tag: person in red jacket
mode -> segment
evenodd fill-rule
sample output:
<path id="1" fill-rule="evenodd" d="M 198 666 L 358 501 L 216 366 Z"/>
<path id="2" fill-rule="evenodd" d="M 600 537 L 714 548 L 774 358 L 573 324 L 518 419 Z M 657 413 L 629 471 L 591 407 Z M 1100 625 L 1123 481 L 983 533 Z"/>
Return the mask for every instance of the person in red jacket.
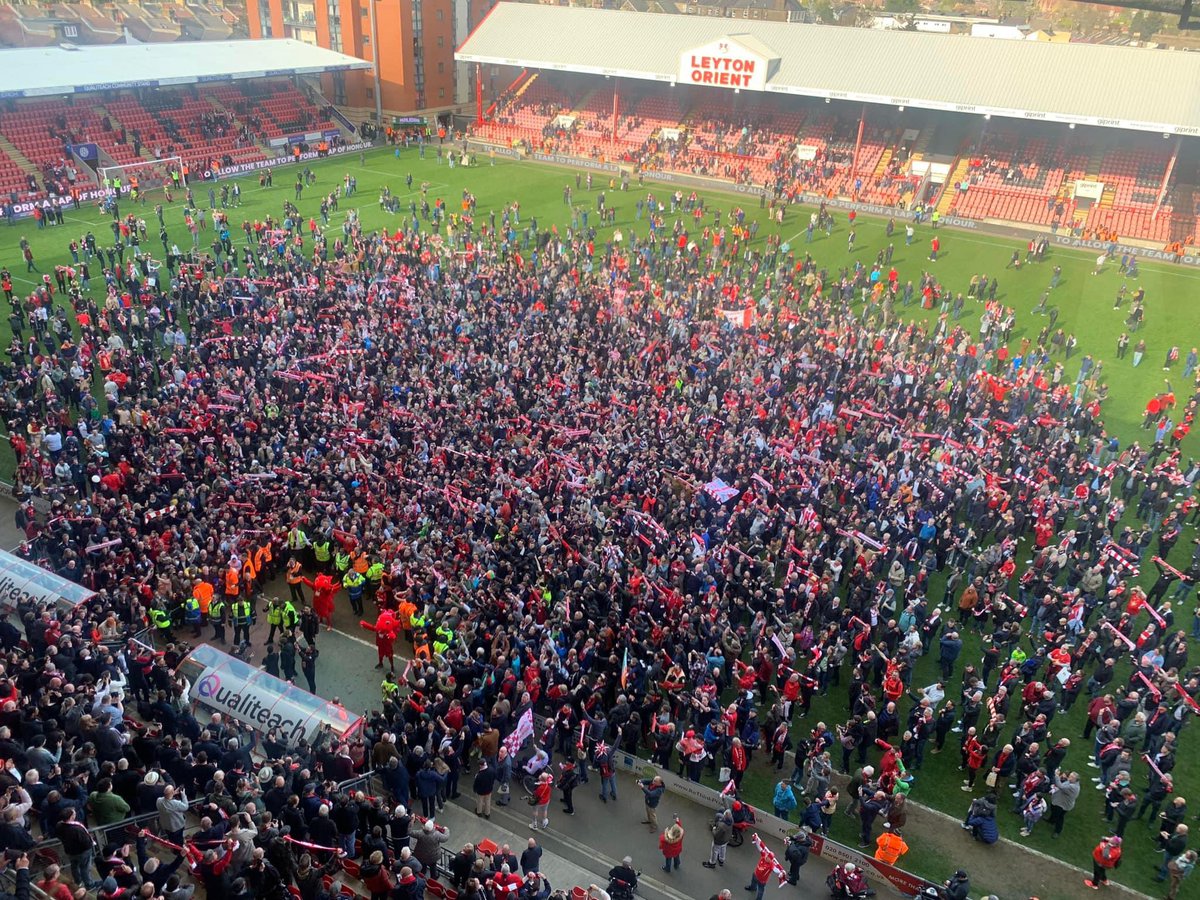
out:
<path id="1" fill-rule="evenodd" d="M 490 880 L 493 896 L 498 900 L 515 900 L 523 884 L 523 880 L 521 876 L 511 872 L 509 865 L 506 863 L 501 866 L 500 871 L 496 872 Z"/>
<path id="2" fill-rule="evenodd" d="M 540 827 L 544 829 L 548 827 L 548 811 L 553 789 L 554 777 L 550 772 L 543 772 L 534 788 L 533 795 L 534 802 L 533 807 L 533 820 L 530 825 L 531 829 L 536 830 Z"/>
<path id="3" fill-rule="evenodd" d="M 1122 842 L 1121 837 L 1113 835 L 1102 839 L 1094 849 L 1092 854 L 1093 862 L 1093 878 L 1083 880 L 1086 887 L 1096 890 L 1108 884 L 1108 872 L 1120 865 L 1122 852 L 1121 848 Z"/>
<path id="4" fill-rule="evenodd" d="M 961 790 L 969 792 L 973 790 L 978 773 L 986 760 L 987 754 L 987 748 L 977 739 L 973 733 L 975 729 L 973 727 L 964 745 L 963 751 L 966 758 L 966 764 L 968 776 L 964 781 Z"/>
<path id="5" fill-rule="evenodd" d="M 744 889 L 755 892 L 755 900 L 763 900 L 766 886 L 774 873 L 780 875 L 780 886 L 782 886 L 784 873 L 778 868 L 778 860 L 770 850 L 755 836 L 755 845 L 759 850 L 759 858 L 752 873 L 750 882 Z"/>
<path id="6" fill-rule="evenodd" d="M 665 860 L 662 869 L 667 872 L 679 869 L 684 837 L 685 832 L 679 819 L 677 817 L 661 834 L 659 840 L 659 846 Z"/>

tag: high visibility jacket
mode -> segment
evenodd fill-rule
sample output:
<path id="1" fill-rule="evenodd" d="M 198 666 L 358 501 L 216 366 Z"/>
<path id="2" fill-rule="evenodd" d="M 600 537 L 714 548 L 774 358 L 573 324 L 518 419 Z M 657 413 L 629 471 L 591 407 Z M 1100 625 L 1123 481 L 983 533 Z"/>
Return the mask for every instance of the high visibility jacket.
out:
<path id="1" fill-rule="evenodd" d="M 201 611 L 199 601 L 194 597 L 188 597 L 184 603 L 184 621 L 190 623 L 198 623 L 201 619 Z"/>
<path id="2" fill-rule="evenodd" d="M 400 685 L 392 681 L 384 680 L 381 685 L 382 695 L 385 701 L 389 699 L 398 692 Z"/>
<path id="3" fill-rule="evenodd" d="M 237 570 L 233 568 L 228 568 L 225 573 L 225 587 L 224 591 L 227 596 L 236 596 L 239 592 L 239 574 Z"/>
<path id="4" fill-rule="evenodd" d="M 414 612 L 410 621 L 412 629 L 420 629 L 425 627 L 426 623 L 426 619 L 424 615 L 418 612 Z"/>
<path id="5" fill-rule="evenodd" d="M 267 614 L 267 620 L 268 624 L 277 626 L 283 624 L 283 608 L 276 604 L 272 604 L 268 607 Z"/>
<path id="6" fill-rule="evenodd" d="M 242 576 L 248 583 L 253 581 L 257 574 L 257 569 L 252 555 L 248 554 L 242 566 Z"/>
<path id="7" fill-rule="evenodd" d="M 362 593 L 365 579 L 361 573 L 352 570 L 346 574 L 342 581 L 343 585 L 352 596 L 356 596 Z"/>
<path id="8" fill-rule="evenodd" d="M 269 563 L 271 562 L 273 558 L 269 542 L 258 548 L 254 555 L 255 563 L 255 567 L 259 572 Z"/>
<path id="9" fill-rule="evenodd" d="M 414 657 L 420 659 L 431 660 L 431 653 L 429 645 L 427 642 L 422 642 L 414 646 Z"/>
<path id="10" fill-rule="evenodd" d="M 251 611 L 250 603 L 245 600 L 241 600 L 233 603 L 231 608 L 233 617 L 235 624 L 249 624 L 251 617 Z"/>
<path id="11" fill-rule="evenodd" d="M 298 528 L 294 528 L 288 532 L 287 543 L 290 550 L 297 550 L 302 548 L 308 544 L 308 540 L 304 531 Z"/>
<path id="12" fill-rule="evenodd" d="M 202 581 L 193 588 L 193 595 L 197 600 L 202 614 L 209 614 L 214 593 L 212 585 L 207 582 Z"/>
<path id="13" fill-rule="evenodd" d="M 360 553 L 354 556 L 352 563 L 354 570 L 360 574 L 364 575 L 368 569 L 368 556 L 364 553 Z"/>
<path id="14" fill-rule="evenodd" d="M 377 585 L 383 578 L 385 569 L 382 562 L 376 562 L 369 566 L 365 574 L 367 580 Z"/>
<path id="15" fill-rule="evenodd" d="M 283 609 L 283 624 L 289 628 L 294 627 L 298 621 L 298 612 L 292 602 L 289 600 L 285 602 Z"/>
<path id="16" fill-rule="evenodd" d="M 324 538 L 322 541 L 313 543 L 314 554 L 316 559 L 321 562 L 327 562 L 330 558 L 330 541 Z"/>
<path id="17" fill-rule="evenodd" d="M 874 858 L 890 865 L 894 865 L 902 854 L 907 852 L 909 848 L 903 838 L 892 832 L 884 832 L 877 840 L 877 850 Z"/>
<path id="18" fill-rule="evenodd" d="M 454 632 L 446 626 L 439 626 L 435 631 L 435 650 L 439 644 L 444 648 L 447 648 L 454 643 Z M 438 653 L 445 652 L 439 648 Z"/>
<path id="19" fill-rule="evenodd" d="M 226 604 L 224 600 L 217 596 L 211 604 L 209 608 L 209 616 L 211 621 L 216 622 L 223 622 Z"/>
<path id="20" fill-rule="evenodd" d="M 334 564 L 337 571 L 343 573 L 348 572 L 350 565 L 350 556 L 343 552 L 337 552 L 334 557 Z"/>
<path id="21" fill-rule="evenodd" d="M 413 627 L 413 620 L 414 616 L 417 612 L 417 607 L 407 600 L 400 603 L 397 611 L 400 624 L 402 629 L 407 630 Z"/>
<path id="22" fill-rule="evenodd" d="M 298 560 L 294 559 L 289 562 L 286 574 L 286 579 L 288 584 L 297 584 L 302 583 L 303 577 L 300 564 Z"/>
<path id="23" fill-rule="evenodd" d="M 171 626 L 170 616 L 164 610 L 157 608 L 152 608 L 149 613 L 151 621 L 155 628 L 162 630 L 168 630 Z"/>

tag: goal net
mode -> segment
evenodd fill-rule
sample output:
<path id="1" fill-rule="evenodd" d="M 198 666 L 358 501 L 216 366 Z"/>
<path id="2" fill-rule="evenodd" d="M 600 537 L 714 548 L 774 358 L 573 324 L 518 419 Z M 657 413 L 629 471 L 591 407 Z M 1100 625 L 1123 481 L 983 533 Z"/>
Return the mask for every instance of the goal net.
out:
<path id="1" fill-rule="evenodd" d="M 133 196 L 135 190 L 139 196 L 163 196 L 167 189 L 174 191 L 185 189 L 186 183 L 182 157 L 174 156 L 121 165 L 98 167 L 100 186 L 117 191 L 124 196 Z"/>

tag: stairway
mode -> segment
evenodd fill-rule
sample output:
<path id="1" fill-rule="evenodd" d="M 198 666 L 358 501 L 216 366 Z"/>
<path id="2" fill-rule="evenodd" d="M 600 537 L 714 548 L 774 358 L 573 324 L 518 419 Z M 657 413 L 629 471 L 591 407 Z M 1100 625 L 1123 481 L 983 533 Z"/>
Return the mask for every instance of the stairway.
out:
<path id="1" fill-rule="evenodd" d="M 570 113 L 581 117 L 593 95 L 597 94 L 597 90 L 591 90 L 584 94 L 574 105 Z"/>
<path id="2" fill-rule="evenodd" d="M 931 124 L 921 129 L 916 141 L 911 149 L 910 155 L 910 159 L 915 160 L 923 160 L 938 129 L 937 124 Z"/>
<path id="3" fill-rule="evenodd" d="M 219 98 L 212 94 L 204 94 L 205 98 L 214 109 L 219 112 L 226 115 L 232 115 L 236 121 L 241 122 L 236 112 L 225 105 Z M 277 152 L 269 146 L 261 134 L 254 133 L 254 143 L 255 147 L 268 157 L 273 156 Z"/>
<path id="4" fill-rule="evenodd" d="M 1115 199 L 1115 191 L 1112 187 L 1105 186 L 1098 204 L 1100 208 L 1109 209 L 1113 207 Z"/>
<path id="5" fill-rule="evenodd" d="M 508 103 L 514 102 L 517 100 L 523 95 L 534 82 L 538 80 L 540 73 L 535 72 L 521 84 L 512 96 Z"/>
<path id="6" fill-rule="evenodd" d="M 957 185 L 964 180 L 969 169 L 970 161 L 968 155 L 960 156 L 943 186 L 941 195 L 938 201 L 936 208 L 939 215 L 946 215 L 949 211 L 953 204 L 958 192 Z"/>
<path id="7" fill-rule="evenodd" d="M 118 118 L 105 107 L 102 105 L 97 105 L 93 107 L 94 112 L 101 118 L 107 118 L 110 122 L 114 132 L 119 132 L 124 127 Z M 150 161 L 156 161 L 153 153 L 144 145 L 139 154 L 142 159 Z M 130 139 L 130 145 L 132 148 L 132 139 Z"/>
<path id="8" fill-rule="evenodd" d="M 26 173 L 37 175 L 40 179 L 41 175 L 40 170 L 30 161 L 6 138 L 0 133 L 0 149 L 15 163 Z"/>
<path id="9" fill-rule="evenodd" d="M 893 150 L 890 148 L 886 148 L 881 155 L 878 163 L 873 172 L 872 178 L 877 182 L 887 171 L 888 165 L 893 155 Z"/>

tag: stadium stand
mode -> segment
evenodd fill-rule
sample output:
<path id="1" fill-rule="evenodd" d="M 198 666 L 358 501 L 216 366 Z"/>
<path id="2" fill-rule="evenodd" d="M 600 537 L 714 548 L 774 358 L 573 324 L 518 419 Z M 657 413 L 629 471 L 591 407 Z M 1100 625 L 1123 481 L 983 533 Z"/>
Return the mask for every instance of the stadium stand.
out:
<path id="1" fill-rule="evenodd" d="M 920 34 L 743 21 L 734 32 L 722 21 L 664 16 L 540 5 L 501 4 L 456 52 L 458 61 L 510 66 L 521 73 L 497 110 L 473 130 L 477 138 L 626 164 L 759 185 L 790 195 L 805 191 L 888 206 L 929 205 L 937 214 L 1068 231 L 1085 238 L 1121 237 L 1155 243 L 1192 243 L 1198 216 L 1197 140 L 1200 119 L 1167 101 L 1130 90 L 1045 89 L 1047 75 L 1066 67 L 1105 70 L 1117 85 L 1134 84 L 1148 56 L 1140 52 L 1096 45 L 1013 43 Z M 1154 61 L 1193 84 L 1200 75 L 1194 56 L 1159 53 Z M 899 77 L 881 61 L 906 52 L 929 63 L 919 78 Z M 706 64 L 723 56 L 757 74 L 743 83 L 712 80 L 722 74 Z M 592 36 L 568 49 L 540 38 L 552 28 Z M 530 84 L 544 97 L 562 93 L 557 104 L 536 103 Z M 564 129 L 554 118 L 572 110 L 577 121 Z M 619 110 L 616 134 L 611 134 L 614 99 Z M 846 58 L 861 63 L 846 70 Z"/>

